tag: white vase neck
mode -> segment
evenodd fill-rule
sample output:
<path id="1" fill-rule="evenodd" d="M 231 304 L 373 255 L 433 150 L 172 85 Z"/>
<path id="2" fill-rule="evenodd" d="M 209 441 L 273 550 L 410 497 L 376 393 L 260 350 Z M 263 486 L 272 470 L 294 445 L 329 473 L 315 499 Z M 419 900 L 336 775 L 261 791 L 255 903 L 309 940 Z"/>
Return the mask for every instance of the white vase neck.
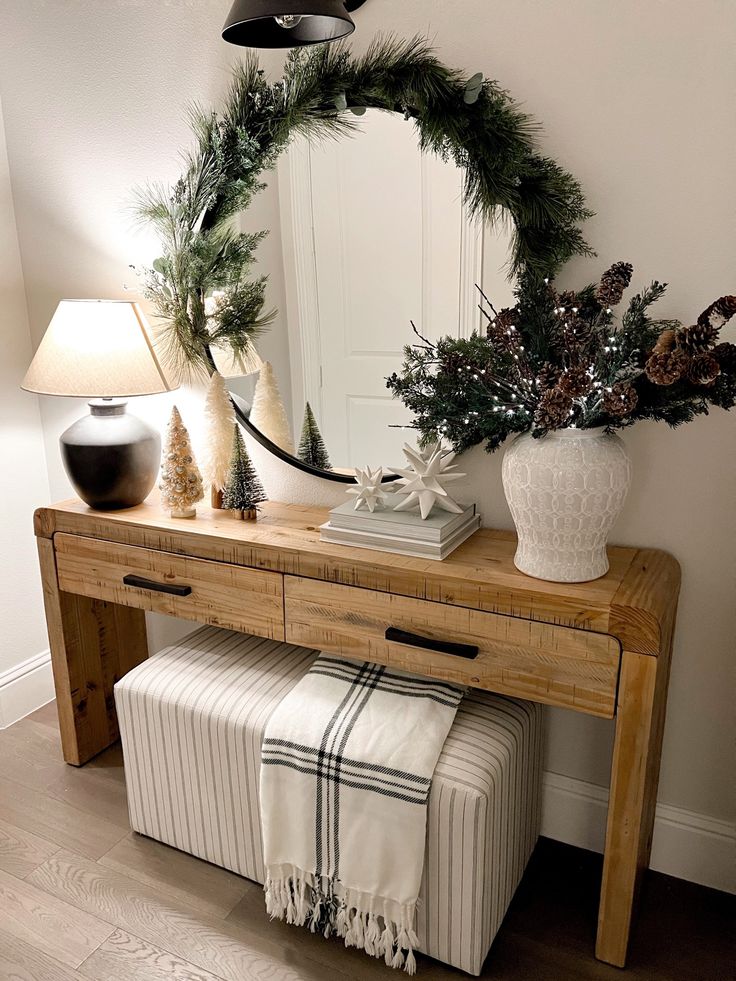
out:
<path id="1" fill-rule="evenodd" d="M 562 429 L 550 431 L 545 435 L 544 439 L 557 438 L 590 438 L 599 437 L 605 434 L 605 427 L 599 427 L 584 429 L 570 427 Z"/>

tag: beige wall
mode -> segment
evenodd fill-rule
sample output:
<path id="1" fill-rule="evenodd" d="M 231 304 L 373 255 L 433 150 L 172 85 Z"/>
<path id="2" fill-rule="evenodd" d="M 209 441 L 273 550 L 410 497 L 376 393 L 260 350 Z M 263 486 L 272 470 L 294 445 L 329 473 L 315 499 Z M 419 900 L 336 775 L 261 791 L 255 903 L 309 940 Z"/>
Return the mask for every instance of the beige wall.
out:
<path id="1" fill-rule="evenodd" d="M 588 0 L 558 2 L 482 0 L 452 3 L 435 0 L 370 0 L 356 15 L 355 48 L 363 49 L 377 30 L 430 33 L 443 59 L 471 73 L 480 70 L 498 79 L 543 122 L 542 146 L 580 178 L 597 215 L 585 229 L 601 259 L 573 263 L 564 275 L 572 283 L 592 278 L 612 261 L 625 258 L 635 263 L 637 287 L 655 278 L 673 283 L 661 313 L 691 319 L 714 297 L 736 289 L 734 262 L 733 108 L 736 15 L 730 0 L 652 2 Z M 16 211 L 33 337 L 38 341 L 59 297 L 71 294 L 117 296 L 130 277 L 126 265 L 155 255 L 155 245 L 132 226 L 127 209 L 130 187 L 146 178 L 169 178 L 177 173 L 177 153 L 188 137 L 182 109 L 191 98 L 210 104 L 227 84 L 226 65 L 235 53 L 218 39 L 228 0 L 154 4 L 4 0 L 0 71 Z M 683 589 L 665 739 L 660 800 L 722 821 L 735 819 L 733 778 L 736 582 L 733 548 L 736 529 L 736 416 L 718 412 L 678 431 L 646 424 L 625 436 L 636 466 L 633 492 L 613 537 L 617 542 L 658 546 L 672 551 L 683 566 Z M 550 713 L 547 769 L 603 786 L 610 763 L 611 725 L 563 712 Z M 511 525 L 500 484 L 500 454 L 490 458 L 477 448 L 462 459 L 488 525 Z M 334 500 L 332 488 L 318 481 L 301 480 L 260 458 L 272 493 L 293 499 Z M 56 436 L 80 409 L 46 400 L 43 409 L 53 496 L 64 492 L 64 479 L 56 462 Z"/>
<path id="2" fill-rule="evenodd" d="M 31 517 L 33 507 L 47 502 L 49 490 L 46 472 L 40 414 L 37 397 L 20 391 L 19 386 L 32 352 L 4 136 L 2 106 L 0 102 L 0 341 L 2 348 L 0 367 L 0 623 L 0 725 L 10 724 L 17 716 L 10 704 L 24 708 L 15 695 L 20 677 L 28 676 L 32 697 L 41 697 L 44 690 L 33 678 L 37 661 L 48 645 L 42 616 L 40 583 L 36 559 Z"/>

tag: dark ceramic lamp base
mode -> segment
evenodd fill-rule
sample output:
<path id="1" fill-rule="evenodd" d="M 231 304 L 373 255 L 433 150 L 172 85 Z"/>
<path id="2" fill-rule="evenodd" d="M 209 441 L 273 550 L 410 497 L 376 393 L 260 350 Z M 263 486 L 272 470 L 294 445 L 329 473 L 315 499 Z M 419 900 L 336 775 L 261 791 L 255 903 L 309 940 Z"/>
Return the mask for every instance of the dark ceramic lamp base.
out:
<path id="1" fill-rule="evenodd" d="M 78 496 L 96 510 L 114 510 L 132 507 L 142 502 L 153 488 L 159 470 L 161 450 L 161 440 L 158 432 L 138 418 L 126 412 L 126 402 L 119 400 L 90 401 L 90 414 L 77 421 L 62 434 L 60 441 L 62 459 L 68 476 Z"/>

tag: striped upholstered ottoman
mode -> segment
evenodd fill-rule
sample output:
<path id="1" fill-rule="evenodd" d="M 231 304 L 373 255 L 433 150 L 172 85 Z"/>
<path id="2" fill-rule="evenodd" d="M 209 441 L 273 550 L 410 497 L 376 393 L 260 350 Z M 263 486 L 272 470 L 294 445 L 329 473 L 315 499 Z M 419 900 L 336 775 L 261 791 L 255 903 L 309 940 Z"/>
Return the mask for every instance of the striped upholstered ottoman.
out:
<path id="1" fill-rule="evenodd" d="M 114 687 L 122 740 L 132 829 L 259 882 L 264 880 L 259 805 L 259 776 L 263 732 L 272 710 L 310 667 L 316 651 L 205 626 L 135 668 Z M 472 974 L 478 974 L 535 844 L 539 827 L 541 718 L 540 706 L 471 690 L 463 700 L 435 770 L 429 802 L 426 854 L 416 925 L 421 951 Z"/>

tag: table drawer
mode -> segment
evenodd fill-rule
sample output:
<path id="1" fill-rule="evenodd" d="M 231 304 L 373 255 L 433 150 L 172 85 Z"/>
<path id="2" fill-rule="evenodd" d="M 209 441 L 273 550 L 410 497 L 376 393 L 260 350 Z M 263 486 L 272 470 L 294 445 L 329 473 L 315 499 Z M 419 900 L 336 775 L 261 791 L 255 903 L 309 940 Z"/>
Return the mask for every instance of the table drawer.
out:
<path id="1" fill-rule="evenodd" d="M 473 610 L 361 588 L 328 583 L 286 575 L 285 580 L 285 632 L 287 641 L 485 689 L 574 709 L 607 718 L 614 716 L 620 657 L 620 643 L 609 635 Z M 477 647 L 477 656 L 472 659 L 422 647 L 422 639 Z M 386 630 L 391 627 L 418 636 L 413 643 L 386 639 Z"/>
<path id="2" fill-rule="evenodd" d="M 283 578 L 281 574 L 247 568 L 220 562 L 189 558 L 165 552 L 58 533 L 54 538 L 59 586 L 61 590 L 146 610 L 180 617 L 279 640 L 284 640 L 283 613 Z"/>

